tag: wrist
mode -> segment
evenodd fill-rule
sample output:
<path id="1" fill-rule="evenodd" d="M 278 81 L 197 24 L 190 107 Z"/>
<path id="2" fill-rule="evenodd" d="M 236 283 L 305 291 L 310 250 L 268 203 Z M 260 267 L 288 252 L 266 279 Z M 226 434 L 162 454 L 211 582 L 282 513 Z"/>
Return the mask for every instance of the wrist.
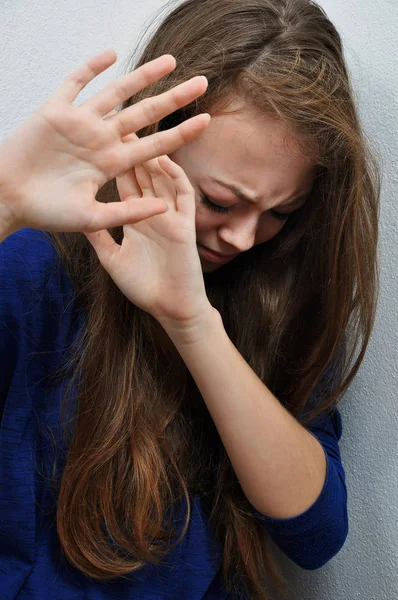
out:
<path id="1" fill-rule="evenodd" d="M 213 330 L 223 325 L 220 313 L 209 303 L 202 313 L 191 319 L 184 321 L 171 322 L 162 321 L 160 323 L 174 344 L 178 349 L 184 347 L 194 346 L 201 343 Z"/>

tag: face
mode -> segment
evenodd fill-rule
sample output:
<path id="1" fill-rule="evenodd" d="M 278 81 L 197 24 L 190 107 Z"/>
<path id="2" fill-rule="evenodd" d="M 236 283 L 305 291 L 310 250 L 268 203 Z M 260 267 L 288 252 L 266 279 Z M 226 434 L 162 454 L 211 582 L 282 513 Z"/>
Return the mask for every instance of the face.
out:
<path id="1" fill-rule="evenodd" d="M 242 109 L 238 113 L 213 116 L 208 129 L 196 139 L 170 155 L 173 161 L 183 168 L 195 191 L 196 211 L 196 238 L 203 272 L 213 271 L 243 252 L 274 237 L 283 227 L 292 213 L 303 205 L 312 188 L 316 165 L 312 160 L 302 154 L 293 135 L 288 133 L 285 127 L 274 119 Z M 223 254 L 224 258 L 209 254 L 206 249 Z"/>

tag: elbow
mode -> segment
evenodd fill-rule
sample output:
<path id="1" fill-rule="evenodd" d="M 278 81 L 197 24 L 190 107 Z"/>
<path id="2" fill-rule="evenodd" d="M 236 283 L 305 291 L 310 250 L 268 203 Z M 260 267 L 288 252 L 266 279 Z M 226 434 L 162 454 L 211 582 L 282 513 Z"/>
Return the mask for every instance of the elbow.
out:
<path id="1" fill-rule="evenodd" d="M 325 549 L 323 553 L 320 549 L 317 554 L 312 555 L 308 561 L 296 561 L 299 566 L 303 569 L 309 571 L 313 571 L 319 569 L 323 567 L 338 554 L 345 544 L 349 532 L 348 519 L 345 519 L 345 528 L 335 540 Z"/>

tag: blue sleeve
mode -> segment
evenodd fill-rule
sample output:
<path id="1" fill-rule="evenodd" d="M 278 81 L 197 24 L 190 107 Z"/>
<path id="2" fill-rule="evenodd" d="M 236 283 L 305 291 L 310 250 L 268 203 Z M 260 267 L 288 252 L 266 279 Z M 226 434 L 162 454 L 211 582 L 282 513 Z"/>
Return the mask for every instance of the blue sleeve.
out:
<path id="1" fill-rule="evenodd" d="M 293 561 L 305 570 L 314 570 L 323 566 L 338 553 L 344 544 L 348 534 L 347 492 L 345 480 L 345 473 L 342 463 L 338 443 L 342 434 L 342 422 L 339 410 L 335 408 L 331 414 L 322 415 L 308 429 L 319 441 L 324 449 L 327 465 L 327 471 L 324 486 L 318 498 L 312 506 L 300 515 L 287 519 L 277 519 L 258 513 L 258 518 L 263 522 L 276 545 Z"/>
<path id="2" fill-rule="evenodd" d="M 66 310 L 73 297 L 73 291 L 69 280 L 46 233 L 42 231 L 30 229 L 22 229 L 4 240 L 0 245 L 0 416 L 2 414 L 18 361 L 35 352 L 47 353 L 61 348 L 67 339 L 62 327 L 70 318 Z M 25 384 L 19 380 L 19 385 Z"/>
<path id="3" fill-rule="evenodd" d="M 2 414 L 17 361 L 21 338 L 27 313 L 29 312 L 28 305 L 26 301 L 26 289 L 29 279 L 32 275 L 31 270 L 25 268 L 25 262 L 30 255 L 29 248 L 29 243 L 24 244 L 23 237 L 20 232 L 10 236 L 0 244 L 0 279 L 1 283 L 0 304 L 0 413 Z"/>

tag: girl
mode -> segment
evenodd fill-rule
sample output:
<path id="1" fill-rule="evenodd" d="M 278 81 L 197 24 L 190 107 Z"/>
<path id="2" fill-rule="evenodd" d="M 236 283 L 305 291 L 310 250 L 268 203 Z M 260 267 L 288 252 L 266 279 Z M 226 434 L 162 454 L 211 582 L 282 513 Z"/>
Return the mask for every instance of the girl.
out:
<path id="1" fill-rule="evenodd" d="M 378 202 L 378 172 L 368 154 L 352 96 L 339 35 L 322 10 L 309 0 L 185 0 L 164 19 L 143 52 L 137 66 L 170 52 L 178 64 L 167 76 L 129 94 L 125 85 L 121 110 L 108 116 L 94 132 L 82 127 L 74 162 L 65 165 L 58 135 L 36 140 L 36 156 L 46 149 L 50 162 L 37 169 L 22 193 L 17 174 L 16 136 L 4 154 L 3 209 L 9 235 L 2 245 L 2 281 L 6 282 L 1 301 L 3 381 L 2 486 L 2 598 L 122 599 L 176 599 L 269 598 L 268 587 L 274 583 L 284 594 L 288 590 L 274 556 L 272 542 L 304 569 L 319 569 L 341 549 L 348 534 L 346 479 L 338 445 L 343 430 L 337 404 L 361 365 L 373 325 L 377 284 L 376 255 Z M 196 82 L 171 115 L 138 120 L 139 103 L 196 75 L 206 75 L 209 89 Z M 184 144 L 144 153 L 142 142 L 184 126 L 190 127 Z M 104 134 L 109 126 L 120 132 L 124 146 L 143 151 L 117 167 Z M 94 192 L 106 209 L 118 206 L 120 212 L 90 221 L 82 208 Z M 53 125 L 69 143 L 74 132 L 63 128 L 63 111 L 54 112 Z M 83 115 L 89 124 L 94 106 L 104 114 L 112 107 L 96 98 Z M 78 91 L 64 84 L 57 96 L 70 102 Z M 49 184 L 49 164 L 57 166 L 59 176 Z M 51 205 L 62 206 L 67 199 L 67 218 Z M 212 117 L 197 116 L 194 124 L 186 119 L 207 111 Z M 45 233 L 32 228 L 71 233 Z"/>

